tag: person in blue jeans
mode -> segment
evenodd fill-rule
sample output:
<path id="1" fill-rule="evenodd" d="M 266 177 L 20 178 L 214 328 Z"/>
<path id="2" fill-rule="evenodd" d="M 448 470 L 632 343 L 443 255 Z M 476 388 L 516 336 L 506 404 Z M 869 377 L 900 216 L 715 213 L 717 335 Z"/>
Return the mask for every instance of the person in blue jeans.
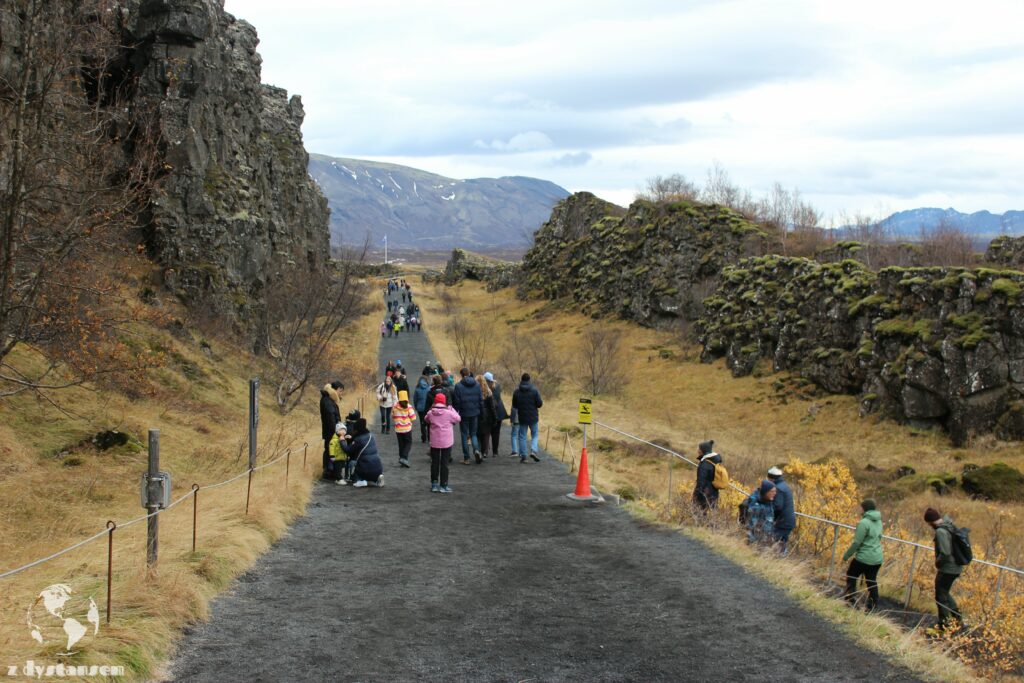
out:
<path id="1" fill-rule="evenodd" d="M 478 427 L 480 417 L 483 411 L 483 397 L 481 387 L 467 368 L 463 368 L 459 371 L 462 378 L 455 386 L 453 392 L 453 406 L 461 417 L 460 428 L 461 443 L 464 457 L 463 464 L 469 465 L 471 454 L 478 465 L 484 461 L 479 446 Z"/>
<path id="2" fill-rule="evenodd" d="M 511 456 L 515 457 L 518 456 L 519 446 L 520 425 L 518 419 L 518 411 L 513 406 L 510 411 L 511 431 L 511 439 L 512 449 Z"/>
<path id="3" fill-rule="evenodd" d="M 539 463 L 539 409 L 544 405 L 539 390 L 531 382 L 531 377 L 528 373 L 524 373 L 521 378 L 521 383 L 512 396 L 512 408 L 516 412 L 519 423 L 519 445 L 518 452 L 521 463 L 525 463 L 528 456 Z M 527 438 L 527 429 L 529 429 L 532 440 L 532 447 L 528 447 Z"/>

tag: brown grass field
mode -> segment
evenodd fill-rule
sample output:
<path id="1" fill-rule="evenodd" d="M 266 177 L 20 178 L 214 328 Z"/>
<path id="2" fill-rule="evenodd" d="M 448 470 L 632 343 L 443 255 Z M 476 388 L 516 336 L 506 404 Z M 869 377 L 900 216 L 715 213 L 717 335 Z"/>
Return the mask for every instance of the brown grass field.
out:
<path id="1" fill-rule="evenodd" d="M 200 490 L 197 501 L 198 529 L 196 551 L 192 553 L 192 499 L 159 515 L 159 562 L 155 574 L 146 570 L 146 522 L 114 531 L 112 620 L 106 624 L 106 536 L 31 570 L 0 580 L 0 664 L 24 666 L 26 659 L 47 663 L 124 665 L 130 680 L 147 680 L 166 657 L 186 623 L 205 617 L 209 599 L 252 563 L 304 508 L 320 464 L 319 389 L 325 379 L 340 376 L 347 385 L 342 410 L 350 409 L 366 390 L 376 364 L 377 339 L 372 329 L 377 311 L 351 324 L 334 342 L 326 365 L 332 369 L 308 388 L 302 407 L 284 417 L 275 409 L 272 386 L 261 387 L 258 466 L 292 450 L 286 489 L 284 460 L 254 474 L 249 515 L 245 514 L 247 477 L 212 491 Z M 166 329 L 139 325 L 132 331 L 136 342 L 161 349 L 167 359 L 163 367 L 147 372 L 147 389 L 86 387 L 64 390 L 55 396 L 62 410 L 26 394 L 0 402 L 0 572 L 31 562 L 103 530 L 108 519 L 120 524 L 145 513 L 139 502 L 139 477 L 146 468 L 147 429 L 160 428 L 161 468 L 173 474 L 173 499 L 189 493 L 193 482 L 205 487 L 247 470 L 247 378 L 264 374 L 268 367 L 229 339 L 193 329 L 176 337 Z M 83 639 L 74 656 L 57 658 L 63 650 L 58 627 L 48 630 L 43 647 L 31 639 L 25 613 L 42 589 L 58 582 L 70 585 L 74 599 L 93 597 L 102 618 L 98 635 Z M 82 440 L 101 430 L 115 428 L 134 437 L 128 445 L 101 452 Z M 186 313 L 168 301 L 163 304 L 178 316 Z M 307 467 L 303 468 L 303 444 L 308 442 Z M 85 625 L 84 614 L 74 614 Z"/>

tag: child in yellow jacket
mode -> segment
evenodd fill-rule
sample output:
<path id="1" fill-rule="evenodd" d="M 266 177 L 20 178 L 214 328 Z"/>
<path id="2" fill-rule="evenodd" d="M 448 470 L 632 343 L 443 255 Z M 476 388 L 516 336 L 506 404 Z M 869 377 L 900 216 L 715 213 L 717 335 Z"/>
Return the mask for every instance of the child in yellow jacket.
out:
<path id="1" fill-rule="evenodd" d="M 346 433 L 346 425 L 340 422 L 336 424 L 335 433 L 329 444 L 329 453 L 331 465 L 331 473 L 333 477 L 338 485 L 344 485 L 348 483 L 348 457 L 341 447 L 341 442 L 345 439 Z"/>

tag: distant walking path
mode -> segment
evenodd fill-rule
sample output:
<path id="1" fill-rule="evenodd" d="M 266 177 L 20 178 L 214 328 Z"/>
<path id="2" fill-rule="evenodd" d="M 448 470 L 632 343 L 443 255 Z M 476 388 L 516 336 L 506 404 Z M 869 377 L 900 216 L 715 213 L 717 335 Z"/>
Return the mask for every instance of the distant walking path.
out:
<path id="1" fill-rule="evenodd" d="M 674 681 L 691 680 L 828 681 L 908 681 L 914 678 L 847 640 L 832 625 L 800 609 L 781 592 L 683 535 L 638 521 L 614 506 L 581 507 L 564 498 L 574 482 L 557 461 L 523 464 L 505 454 L 476 466 L 452 465 L 450 496 L 429 492 L 429 459 L 416 427 L 411 469 L 398 469 L 395 436 L 376 434 L 385 468 L 386 487 L 361 489 L 320 482 L 305 516 L 227 592 L 213 602 L 210 622 L 197 626 L 180 644 L 168 681 Z M 398 358 L 415 375 L 432 356 L 426 332 L 381 340 L 381 365 Z M 502 453 L 510 453 L 507 425 L 502 436 Z"/>

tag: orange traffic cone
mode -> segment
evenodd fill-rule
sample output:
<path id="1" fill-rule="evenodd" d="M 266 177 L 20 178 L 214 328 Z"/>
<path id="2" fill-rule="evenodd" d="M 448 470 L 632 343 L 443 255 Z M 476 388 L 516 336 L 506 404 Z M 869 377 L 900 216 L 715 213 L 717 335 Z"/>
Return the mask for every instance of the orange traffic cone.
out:
<path id="1" fill-rule="evenodd" d="M 590 486 L 588 461 L 586 447 L 582 447 L 576 486 L 574 493 L 567 494 L 567 497 L 573 500 L 580 501 L 603 502 L 603 497 L 593 491 Z"/>

